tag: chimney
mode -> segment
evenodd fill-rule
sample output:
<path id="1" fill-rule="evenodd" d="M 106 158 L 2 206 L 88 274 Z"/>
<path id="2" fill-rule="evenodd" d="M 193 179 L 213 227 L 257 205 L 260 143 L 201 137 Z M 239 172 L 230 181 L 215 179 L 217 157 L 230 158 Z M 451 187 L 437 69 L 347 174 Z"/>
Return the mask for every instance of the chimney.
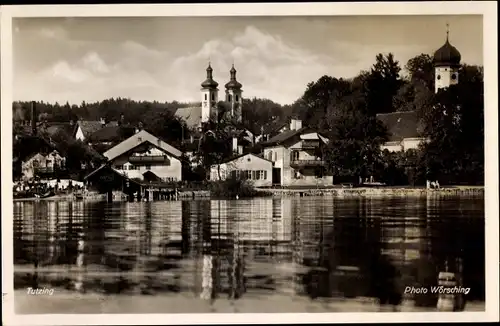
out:
<path id="1" fill-rule="evenodd" d="M 232 140 L 232 149 L 234 153 L 237 153 L 238 151 L 238 141 L 237 137 L 233 137 Z"/>
<path id="2" fill-rule="evenodd" d="M 290 126 L 290 130 L 298 130 L 302 128 L 302 121 L 298 119 L 291 119 Z"/>
<path id="3" fill-rule="evenodd" d="M 239 156 L 241 154 L 243 154 L 243 147 L 244 146 L 240 145 L 238 147 L 238 152 Z"/>
<path id="4" fill-rule="evenodd" d="M 37 116 L 36 103 L 37 102 L 33 101 L 31 103 L 31 122 L 32 132 L 34 136 L 37 132 Z"/>

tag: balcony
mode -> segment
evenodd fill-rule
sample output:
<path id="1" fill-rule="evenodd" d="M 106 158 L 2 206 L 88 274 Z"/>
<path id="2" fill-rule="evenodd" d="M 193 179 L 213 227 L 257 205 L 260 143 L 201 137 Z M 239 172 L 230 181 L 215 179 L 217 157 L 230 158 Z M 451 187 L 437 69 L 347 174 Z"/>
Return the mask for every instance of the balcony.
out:
<path id="1" fill-rule="evenodd" d="M 304 149 L 314 149 L 319 147 L 320 145 L 320 141 L 318 140 L 303 140 L 302 143 L 301 147 Z"/>
<path id="2" fill-rule="evenodd" d="M 142 164 L 152 164 L 150 163 L 159 164 L 169 164 L 170 160 L 165 156 L 161 155 L 156 155 L 158 156 L 133 156 L 129 157 L 129 161 L 131 164 L 135 164 L 139 165 Z"/>
<path id="3" fill-rule="evenodd" d="M 37 175 L 49 175 L 60 172 L 64 172 L 66 171 L 65 167 L 55 166 L 57 167 L 40 167 L 34 168 L 34 173 Z"/>
<path id="4" fill-rule="evenodd" d="M 302 160 L 298 159 L 300 160 L 291 160 L 290 165 L 290 166 L 295 167 L 315 167 L 326 166 L 326 162 L 323 160 L 317 159 L 319 160 Z"/>

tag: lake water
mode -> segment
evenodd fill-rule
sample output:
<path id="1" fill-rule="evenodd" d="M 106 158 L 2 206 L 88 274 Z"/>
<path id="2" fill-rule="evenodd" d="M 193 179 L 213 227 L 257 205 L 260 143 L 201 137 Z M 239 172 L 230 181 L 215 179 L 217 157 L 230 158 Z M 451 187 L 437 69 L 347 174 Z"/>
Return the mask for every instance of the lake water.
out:
<path id="1" fill-rule="evenodd" d="M 484 197 L 468 197 L 436 196 L 404 198 L 337 198 L 324 196 L 319 197 L 263 198 L 247 200 L 200 200 L 128 203 L 46 201 L 30 202 L 14 202 L 14 242 L 15 288 L 21 290 L 29 287 L 53 289 L 89 297 L 97 293 L 115 298 L 141 295 L 159 298 L 166 295 L 182 297 L 211 304 L 222 301 L 235 302 L 249 298 L 267 300 L 274 298 L 299 298 L 311 301 L 327 298 L 354 300 L 367 297 L 399 302 L 398 297 L 406 286 L 429 287 L 436 284 L 438 273 L 447 269 L 453 271 L 460 267 L 463 272 L 463 286 L 471 288 L 467 301 L 484 301 Z M 404 295 L 420 306 L 436 307 L 436 296 L 429 295 Z"/>

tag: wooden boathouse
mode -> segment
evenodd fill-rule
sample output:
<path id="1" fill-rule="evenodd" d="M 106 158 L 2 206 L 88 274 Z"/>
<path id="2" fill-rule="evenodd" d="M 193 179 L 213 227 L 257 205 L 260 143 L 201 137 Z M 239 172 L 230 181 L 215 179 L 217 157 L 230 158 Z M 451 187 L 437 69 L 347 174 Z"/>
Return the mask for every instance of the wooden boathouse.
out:
<path id="1" fill-rule="evenodd" d="M 85 177 L 85 189 L 98 191 L 100 193 L 106 193 L 108 202 L 113 201 L 113 192 L 120 192 L 126 195 L 128 201 L 149 201 L 177 199 L 177 189 L 170 183 L 160 181 L 146 180 L 139 180 L 130 178 L 125 174 L 115 169 L 109 164 L 105 164 L 100 167 Z"/>

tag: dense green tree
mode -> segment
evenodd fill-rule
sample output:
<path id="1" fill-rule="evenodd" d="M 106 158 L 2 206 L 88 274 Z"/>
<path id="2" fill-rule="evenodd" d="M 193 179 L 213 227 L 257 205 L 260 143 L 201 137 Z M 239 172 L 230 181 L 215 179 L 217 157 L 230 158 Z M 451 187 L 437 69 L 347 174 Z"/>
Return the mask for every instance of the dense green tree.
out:
<path id="1" fill-rule="evenodd" d="M 328 120 L 330 126 L 328 135 L 330 140 L 324 152 L 324 156 L 329 169 L 337 180 L 348 180 L 355 183 L 360 177 L 365 178 L 371 176 L 377 177 L 377 175 L 382 168 L 380 145 L 386 140 L 386 130 L 376 118 L 367 114 L 363 109 L 363 103 L 353 96 L 346 99 L 342 106 L 331 113 Z"/>
<path id="2" fill-rule="evenodd" d="M 482 72 L 481 68 L 469 66 L 464 66 L 460 71 L 463 82 L 438 92 L 426 106 L 421 109 L 425 127 L 425 134 L 430 141 L 422 146 L 423 156 L 423 162 L 427 170 L 427 178 L 432 179 L 437 179 L 444 183 L 482 183 L 484 176 L 484 106 Z"/>
<path id="3" fill-rule="evenodd" d="M 371 69 L 369 74 L 365 75 L 362 80 L 364 85 L 363 90 L 365 94 L 367 111 L 370 115 L 374 115 L 378 113 L 386 113 L 394 111 L 393 102 L 393 98 L 398 92 L 400 88 L 404 83 L 400 75 L 401 67 L 400 69 L 399 63 L 394 57 L 392 53 L 385 55 L 379 53 L 376 57 L 376 61 Z"/>

